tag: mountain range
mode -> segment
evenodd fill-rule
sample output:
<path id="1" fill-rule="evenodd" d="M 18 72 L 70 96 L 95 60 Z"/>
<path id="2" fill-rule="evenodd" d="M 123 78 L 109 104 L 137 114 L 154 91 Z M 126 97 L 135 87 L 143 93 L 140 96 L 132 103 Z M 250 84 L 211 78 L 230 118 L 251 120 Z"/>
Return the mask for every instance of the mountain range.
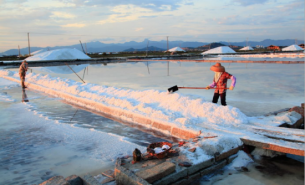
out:
<path id="1" fill-rule="evenodd" d="M 146 39 L 141 42 L 137 42 L 133 41 L 122 43 L 110 43 L 108 44 L 97 41 L 90 42 L 85 45 L 81 46 L 81 44 L 77 44 L 68 46 L 64 46 L 46 47 L 45 48 L 39 47 L 30 47 L 31 52 L 34 52 L 43 49 L 51 50 L 65 48 L 75 48 L 81 51 L 87 49 L 87 53 L 106 52 L 118 52 L 128 50 L 132 51 L 132 49 L 140 51 L 141 50 L 146 50 L 148 44 L 148 50 L 153 51 L 163 50 L 163 51 L 167 49 L 167 40 L 155 41 L 151 41 Z M 217 42 L 226 45 L 233 45 L 242 47 L 248 45 L 254 47 L 258 45 L 266 47 L 270 45 L 284 46 L 288 46 L 296 43 L 294 39 L 276 40 L 266 39 L 262 41 L 258 41 L 238 42 L 230 42 L 230 43 L 222 41 Z M 206 42 L 199 42 L 177 41 L 168 41 L 169 49 L 177 46 L 182 47 L 188 47 L 195 48 L 209 44 L 211 43 Z M 5 55 L 18 55 L 18 49 L 10 49 L 0 54 L 0 56 Z M 28 48 L 20 48 L 21 55 L 28 54 Z M 304 43 L 304 40 L 298 40 L 298 44 Z"/>

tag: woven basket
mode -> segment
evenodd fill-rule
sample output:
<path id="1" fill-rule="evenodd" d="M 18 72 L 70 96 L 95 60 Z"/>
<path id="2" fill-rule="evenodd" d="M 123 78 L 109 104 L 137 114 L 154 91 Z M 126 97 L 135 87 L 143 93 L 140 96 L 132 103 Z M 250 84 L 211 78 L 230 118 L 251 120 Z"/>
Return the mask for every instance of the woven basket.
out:
<path id="1" fill-rule="evenodd" d="M 153 143 L 148 146 L 147 148 L 147 152 L 152 156 L 154 156 L 158 158 L 159 159 L 161 159 L 165 157 L 165 155 L 166 157 L 169 151 L 172 147 L 172 144 L 168 142 L 156 142 L 158 143 Z M 163 152 L 156 154 L 152 152 L 151 152 L 154 148 L 159 147 L 161 148 L 163 145 L 168 145 L 170 148 L 166 150 L 163 151 Z"/>

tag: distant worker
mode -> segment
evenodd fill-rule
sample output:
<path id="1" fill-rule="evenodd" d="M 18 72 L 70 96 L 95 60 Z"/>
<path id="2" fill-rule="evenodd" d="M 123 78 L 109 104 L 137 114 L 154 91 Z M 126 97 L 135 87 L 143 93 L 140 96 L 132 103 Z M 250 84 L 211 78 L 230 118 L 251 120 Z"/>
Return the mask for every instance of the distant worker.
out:
<path id="1" fill-rule="evenodd" d="M 212 101 L 213 103 L 217 103 L 220 95 L 221 99 L 221 104 L 224 106 L 226 106 L 226 98 L 227 80 L 230 79 L 232 80 L 229 90 L 233 90 L 235 86 L 236 82 L 236 78 L 232 75 L 226 72 L 225 73 L 225 68 L 219 63 L 214 64 L 216 65 L 211 66 L 210 70 L 214 71 L 215 73 L 213 81 L 214 82 L 206 87 L 207 90 L 215 87 L 216 85 L 216 88 L 214 92 L 214 96 Z"/>
<path id="2" fill-rule="evenodd" d="M 28 68 L 28 64 L 25 59 L 21 64 L 19 68 L 19 74 L 21 82 L 21 84 L 22 88 L 26 88 L 24 84 L 26 73 Z"/>

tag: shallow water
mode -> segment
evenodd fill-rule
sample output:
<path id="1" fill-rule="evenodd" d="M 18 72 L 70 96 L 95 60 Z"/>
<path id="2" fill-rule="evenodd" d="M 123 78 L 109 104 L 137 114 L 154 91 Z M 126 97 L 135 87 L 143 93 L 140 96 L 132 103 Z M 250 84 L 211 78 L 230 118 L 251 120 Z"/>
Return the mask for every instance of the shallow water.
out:
<path id="1" fill-rule="evenodd" d="M 29 102 L 26 103 L 30 118 L 26 111 L 13 108 L 22 101 L 22 88 L 2 89 L 0 93 L 4 93 L 16 100 L 12 102 L 0 102 L 0 115 L 1 119 L 0 124 L 0 145 L 1 149 L 0 154 L 0 184 L 35 184 L 40 183 L 56 175 L 60 175 L 66 177 L 73 174 L 82 175 L 89 173 L 95 175 L 100 172 L 113 167 L 114 163 L 114 159 L 118 156 L 131 155 L 132 151 L 125 153 L 113 145 L 113 151 L 109 148 L 101 148 L 100 142 L 112 142 L 104 138 L 95 137 L 91 136 L 90 131 L 96 131 L 106 133 L 119 138 L 121 143 L 128 142 L 137 144 L 145 148 L 152 142 L 166 141 L 153 133 L 148 130 L 143 131 L 93 113 L 64 103 L 60 99 L 48 96 L 38 92 L 27 90 L 25 92 Z M 72 125 L 68 130 L 62 129 L 51 121 L 52 125 L 48 125 L 48 120 L 57 120 L 58 124 Z M 73 128 L 84 128 L 86 130 L 75 132 Z M 105 141 L 98 141 L 102 139 Z"/>
<path id="2" fill-rule="evenodd" d="M 106 64 L 108 65 L 99 64 L 87 66 L 83 64 L 83 69 L 78 65 L 79 72 L 77 77 L 72 71 L 68 74 L 58 73 L 58 68 L 68 68 L 67 66 L 39 68 L 33 68 L 32 71 L 36 73 L 48 74 L 52 76 L 71 79 L 81 82 L 78 76 L 84 79 L 85 83 L 90 83 L 102 85 L 113 86 L 138 90 L 153 89 L 164 91 L 175 85 L 189 87 L 204 87 L 212 83 L 214 73 L 209 68 L 215 63 L 179 62 L 159 62 L 153 61 L 151 62 L 135 62 Z M 225 70 L 237 78 L 236 89 L 227 92 L 227 104 L 238 108 L 248 116 L 256 116 L 286 108 L 300 105 L 304 100 L 304 64 L 265 64 L 243 63 L 224 63 L 222 65 L 227 69 Z M 213 96 L 213 90 L 181 89 L 174 93 L 179 93 L 194 97 L 198 97 L 207 101 L 211 101 Z M 229 80 L 228 85 L 232 82 Z"/>
<path id="3" fill-rule="evenodd" d="M 244 171 L 240 170 L 239 171 L 226 169 L 226 167 L 208 176 L 205 176 L 198 181 L 201 185 L 222 185 L 226 184 L 243 185 L 245 184 L 250 185 L 304 185 L 304 164 L 294 160 L 284 157 L 277 157 L 272 159 L 265 157 L 250 163 L 247 167 L 248 171 Z"/>
<path id="4" fill-rule="evenodd" d="M 304 57 L 300 57 L 300 56 L 292 58 L 288 57 L 287 57 L 284 55 L 274 55 L 276 56 L 270 55 L 257 55 L 257 57 L 250 57 L 245 55 L 243 56 L 241 55 L 240 57 L 226 56 L 220 56 L 222 55 L 215 57 L 205 58 L 203 59 L 210 60 L 230 60 L 237 61 L 235 60 L 248 61 L 290 61 L 295 62 L 300 61 L 304 61 Z"/>

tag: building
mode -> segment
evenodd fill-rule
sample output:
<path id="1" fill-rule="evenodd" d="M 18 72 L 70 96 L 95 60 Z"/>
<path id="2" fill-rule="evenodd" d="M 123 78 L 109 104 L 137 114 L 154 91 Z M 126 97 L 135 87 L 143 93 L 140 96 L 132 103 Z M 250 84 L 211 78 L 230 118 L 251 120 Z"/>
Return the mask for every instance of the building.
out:
<path id="1" fill-rule="evenodd" d="M 299 47 L 300 47 L 304 49 L 305 49 L 304 46 L 304 44 L 300 44 Z"/>
<path id="2" fill-rule="evenodd" d="M 280 47 L 279 46 L 271 45 L 266 48 L 269 50 L 273 50 L 276 51 L 274 50 L 280 51 Z"/>

